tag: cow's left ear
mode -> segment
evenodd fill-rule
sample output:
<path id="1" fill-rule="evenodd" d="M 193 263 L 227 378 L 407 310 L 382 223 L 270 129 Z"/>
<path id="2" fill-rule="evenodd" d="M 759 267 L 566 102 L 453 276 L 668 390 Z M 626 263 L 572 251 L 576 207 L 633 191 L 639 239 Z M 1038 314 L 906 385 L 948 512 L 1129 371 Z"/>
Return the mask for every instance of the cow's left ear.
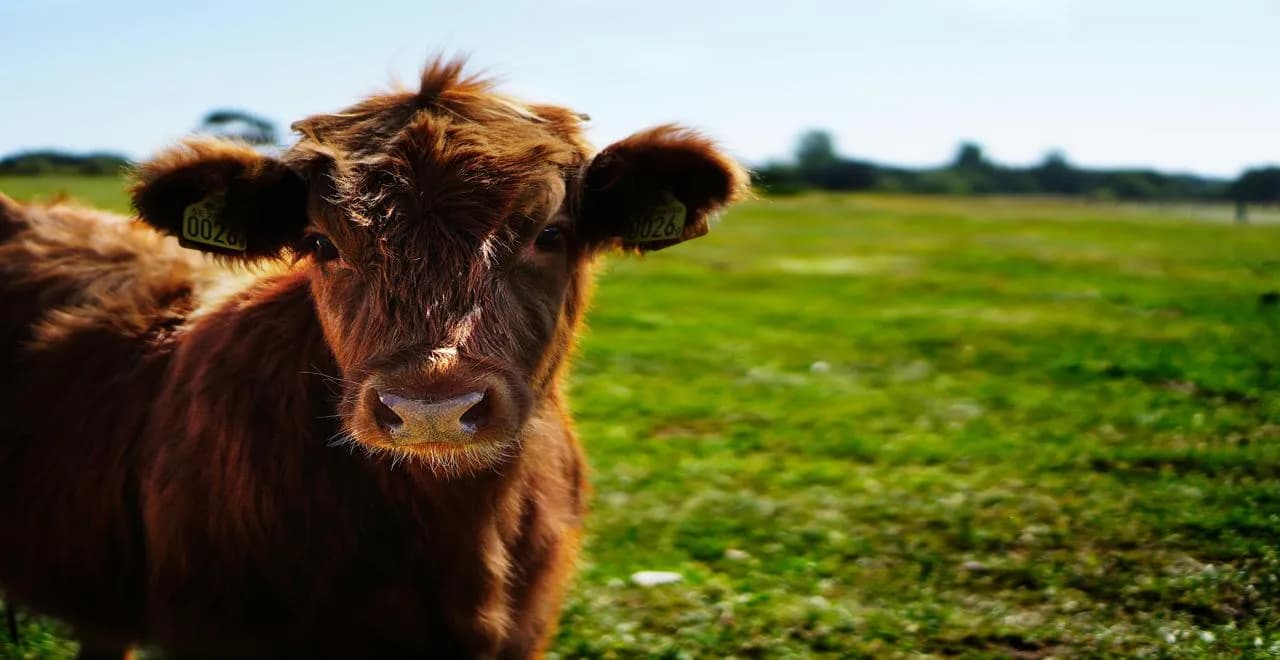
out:
<path id="1" fill-rule="evenodd" d="M 188 140 L 164 151 L 137 168 L 130 190 L 133 205 L 141 220 L 163 232 L 177 236 L 184 246 L 246 260 L 276 256 L 297 241 L 307 226 L 307 187 L 303 178 L 282 161 L 256 151 L 247 145 L 218 139 L 199 138 Z"/>
<path id="2" fill-rule="evenodd" d="M 594 245 L 620 244 L 624 247 L 643 251 L 658 250 L 708 233 L 710 215 L 746 194 L 749 179 L 745 170 L 724 154 L 708 139 L 694 131 L 672 125 L 664 125 L 635 134 L 604 149 L 588 165 L 580 184 L 577 225 L 579 234 Z"/>

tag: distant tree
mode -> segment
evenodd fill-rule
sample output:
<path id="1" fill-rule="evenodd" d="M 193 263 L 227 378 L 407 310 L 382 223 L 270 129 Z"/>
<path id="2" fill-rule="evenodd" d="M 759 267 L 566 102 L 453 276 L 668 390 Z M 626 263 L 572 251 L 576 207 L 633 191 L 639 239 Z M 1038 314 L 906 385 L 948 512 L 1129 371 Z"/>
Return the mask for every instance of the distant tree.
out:
<path id="1" fill-rule="evenodd" d="M 1238 222 L 1244 222 L 1247 218 L 1247 204 L 1252 203 L 1271 203 L 1280 202 L 1280 167 L 1254 168 L 1245 172 L 1228 187 L 1228 194 L 1236 203 L 1236 217 Z"/>
<path id="2" fill-rule="evenodd" d="M 839 159 L 835 150 L 834 141 L 830 133 L 822 130 L 810 130 L 802 135 L 797 143 L 796 158 L 797 165 L 801 170 L 814 169 L 825 167 Z"/>
<path id="3" fill-rule="evenodd" d="M 1086 178 L 1083 172 L 1071 166 L 1061 152 L 1055 151 L 1047 155 L 1043 163 L 1033 169 L 1033 174 L 1036 178 L 1040 188 L 1044 192 L 1055 194 L 1071 195 L 1085 193 Z"/>
<path id="4" fill-rule="evenodd" d="M 1001 192 L 1015 192 L 1003 185 L 998 168 L 986 159 L 980 146 L 972 142 L 964 142 L 960 146 L 951 165 L 940 172 L 926 184 L 940 192 L 951 194 L 989 194 Z"/>
<path id="5" fill-rule="evenodd" d="M 208 113 L 201 122 L 200 131 L 224 137 L 241 140 L 250 144 L 267 146 L 277 144 L 277 131 L 274 123 L 264 118 L 256 116 L 244 111 L 229 109 L 218 109 Z"/>
<path id="6" fill-rule="evenodd" d="M 1267 167 L 1248 170 L 1229 186 L 1228 193 L 1234 199 L 1246 202 L 1260 202 L 1267 203 L 1280 202 L 1280 167 Z"/>
<path id="7" fill-rule="evenodd" d="M 991 164 L 987 161 L 980 146 L 975 143 L 969 142 L 965 142 L 960 145 L 952 165 L 952 169 L 965 170 L 986 170 L 992 168 Z"/>
<path id="8" fill-rule="evenodd" d="M 845 159 L 838 154 L 831 133 L 821 130 L 812 130 L 803 134 L 797 143 L 795 175 L 807 185 L 828 190 L 855 190 L 871 188 L 876 184 L 876 166 L 869 163 Z"/>

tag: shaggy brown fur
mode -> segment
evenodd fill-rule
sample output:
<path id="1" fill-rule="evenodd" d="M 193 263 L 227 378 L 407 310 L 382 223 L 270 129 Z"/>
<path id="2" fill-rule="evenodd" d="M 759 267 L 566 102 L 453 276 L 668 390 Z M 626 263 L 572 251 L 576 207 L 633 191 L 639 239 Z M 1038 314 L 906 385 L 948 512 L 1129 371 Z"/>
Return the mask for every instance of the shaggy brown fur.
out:
<path id="1" fill-rule="evenodd" d="M 136 643 L 154 643 L 174 657 L 525 657 L 539 654 L 551 631 L 576 549 L 584 507 L 583 463 L 560 383 L 589 288 L 590 263 L 605 247 L 650 250 L 706 233 L 708 216 L 744 192 L 744 173 L 696 133 L 670 126 L 639 133 L 591 158 L 575 114 L 563 108 L 524 104 L 495 93 L 486 81 L 463 77 L 459 63 L 429 65 L 418 89 L 375 96 L 338 113 L 313 117 L 294 125 L 303 139 L 278 160 L 233 144 L 204 140 L 182 144 L 140 168 L 132 194 L 143 224 L 64 205 L 22 207 L 0 196 L 0 333 L 5 337 L 0 417 L 0 587 L 16 601 L 70 622 L 91 651 L 121 651 Z M 470 389 L 485 394 L 484 419 L 473 441 L 459 445 L 424 436 L 409 444 L 389 433 L 379 392 L 429 401 Z M 223 249 L 215 261 L 152 230 L 180 235 L 184 208 L 215 193 L 226 200 L 219 222 L 245 237 L 245 250 Z M 649 243 L 628 239 L 630 224 L 673 196 L 689 211 L 680 236 Z"/>

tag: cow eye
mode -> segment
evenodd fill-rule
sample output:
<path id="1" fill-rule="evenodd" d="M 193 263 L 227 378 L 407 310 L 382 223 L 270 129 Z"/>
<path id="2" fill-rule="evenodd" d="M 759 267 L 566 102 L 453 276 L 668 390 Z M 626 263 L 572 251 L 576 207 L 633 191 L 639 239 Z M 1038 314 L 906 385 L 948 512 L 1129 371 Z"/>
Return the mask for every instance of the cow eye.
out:
<path id="1" fill-rule="evenodd" d="M 304 239 L 303 248 L 312 254 L 316 261 L 321 263 L 331 261 L 338 258 L 340 255 L 335 245 L 331 242 L 329 238 L 319 234 L 310 234 Z"/>
<path id="2" fill-rule="evenodd" d="M 563 228 L 557 225 L 550 225 L 541 230 L 535 241 L 535 246 L 541 250 L 552 250 L 557 249 L 564 244 L 564 232 Z"/>

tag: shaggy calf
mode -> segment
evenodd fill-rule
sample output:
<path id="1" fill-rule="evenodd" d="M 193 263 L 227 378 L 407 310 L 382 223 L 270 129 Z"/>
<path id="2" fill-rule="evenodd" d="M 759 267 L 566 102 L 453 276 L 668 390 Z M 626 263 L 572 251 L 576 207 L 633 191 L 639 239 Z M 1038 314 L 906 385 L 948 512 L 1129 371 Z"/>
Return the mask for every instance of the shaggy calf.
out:
<path id="1" fill-rule="evenodd" d="M 62 205 L 22 207 L 0 196 L 0 365 L 6 374 L 0 389 L 0 587 L 12 600 L 68 621 L 83 641 L 86 654 L 117 655 L 136 643 L 155 644 L 174 657 L 524 657 L 538 654 L 553 627 L 583 517 L 583 463 L 560 384 L 588 294 L 592 259 L 610 247 L 645 252 L 705 234 L 710 214 L 738 197 L 746 187 L 743 171 L 695 133 L 668 125 L 636 134 L 591 157 L 576 114 L 560 107 L 519 103 L 462 74 L 458 62 L 429 65 L 418 90 L 389 93 L 294 124 L 302 139 L 278 159 L 218 140 L 190 141 L 141 166 L 131 193 L 142 223 Z"/>

